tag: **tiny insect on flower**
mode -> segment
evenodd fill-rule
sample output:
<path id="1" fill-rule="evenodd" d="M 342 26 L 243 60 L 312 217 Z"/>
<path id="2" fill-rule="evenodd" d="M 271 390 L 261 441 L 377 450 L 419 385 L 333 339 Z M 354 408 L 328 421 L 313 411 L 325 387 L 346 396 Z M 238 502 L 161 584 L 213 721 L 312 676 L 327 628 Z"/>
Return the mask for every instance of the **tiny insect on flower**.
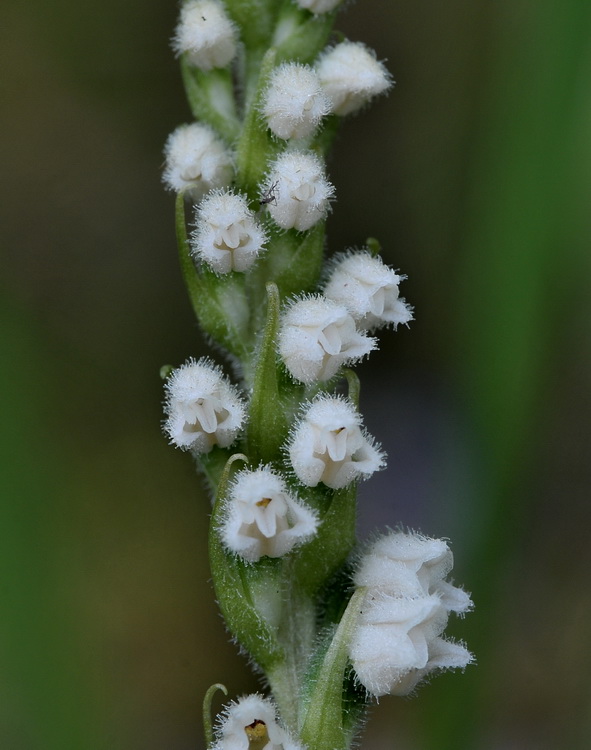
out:
<path id="1" fill-rule="evenodd" d="M 262 206 L 270 204 L 277 205 L 277 201 L 279 194 L 278 188 L 279 182 L 278 179 L 269 186 L 262 192 L 258 203 Z"/>

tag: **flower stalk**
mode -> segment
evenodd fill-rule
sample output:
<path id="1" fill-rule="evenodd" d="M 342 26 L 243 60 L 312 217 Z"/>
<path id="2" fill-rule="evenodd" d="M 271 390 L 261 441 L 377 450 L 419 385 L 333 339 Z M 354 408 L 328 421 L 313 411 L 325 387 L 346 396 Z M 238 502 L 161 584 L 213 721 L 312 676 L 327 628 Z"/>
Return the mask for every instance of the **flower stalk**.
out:
<path id="1" fill-rule="evenodd" d="M 377 240 L 370 240 L 366 249 L 345 251 L 325 263 L 325 224 L 336 193 L 327 176 L 326 156 L 342 119 L 391 87 L 392 78 L 373 52 L 360 43 L 345 41 L 327 47 L 340 0 L 185 0 L 174 39 L 190 108 L 196 121 L 182 125 L 167 140 L 164 183 L 176 193 L 176 231 L 181 268 L 197 321 L 235 377 L 206 357 L 166 372 L 165 431 L 172 444 L 191 453 L 208 483 L 213 502 L 209 538 L 210 563 L 216 596 L 228 630 L 257 666 L 270 689 L 270 697 L 246 696 L 228 706 L 213 732 L 209 718 L 204 721 L 208 749 L 349 750 L 373 696 L 408 693 L 429 671 L 468 665 L 471 653 L 441 636 L 450 612 L 466 612 L 471 604 L 467 595 L 444 580 L 452 565 L 446 543 L 402 533 L 388 535 L 364 553 L 358 551 L 355 534 L 357 484 L 385 466 L 385 453 L 361 425 L 359 380 L 351 367 L 378 346 L 373 331 L 411 322 L 413 310 L 398 293 L 404 278 L 382 261 Z M 209 712 L 213 687 L 205 698 L 204 715 Z"/>

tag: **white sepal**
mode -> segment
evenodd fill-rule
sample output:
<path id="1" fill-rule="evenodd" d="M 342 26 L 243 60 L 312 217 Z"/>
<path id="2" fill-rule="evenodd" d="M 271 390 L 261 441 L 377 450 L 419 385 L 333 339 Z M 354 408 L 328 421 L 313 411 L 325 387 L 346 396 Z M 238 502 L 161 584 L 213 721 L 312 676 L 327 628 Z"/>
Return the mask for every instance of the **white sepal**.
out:
<path id="1" fill-rule="evenodd" d="M 326 178 L 322 161 L 314 154 L 310 152 L 289 151 L 281 154 L 271 165 L 267 179 L 262 188 L 262 193 L 273 193 L 275 199 L 267 204 L 268 210 L 276 224 L 281 228 L 286 229 L 294 228 L 299 231 L 306 231 L 326 215 L 334 189 Z"/>
<path id="2" fill-rule="evenodd" d="M 297 545 L 305 541 L 315 533 L 318 522 L 315 513 L 300 502 L 289 492 L 283 479 L 269 468 L 263 467 L 256 470 L 243 470 L 236 477 L 230 489 L 225 518 L 221 530 L 222 539 L 227 548 L 249 562 L 256 562 L 263 556 L 280 557 L 288 553 Z"/>
<path id="3" fill-rule="evenodd" d="M 174 371 L 166 382 L 165 410 L 167 418 L 163 427 L 171 443 L 184 450 L 191 450 L 195 453 L 208 453 L 214 445 L 227 448 L 236 438 L 245 418 L 245 407 L 236 389 L 223 374 L 220 368 L 214 365 L 207 358 L 198 361 L 190 360 Z"/>
<path id="4" fill-rule="evenodd" d="M 196 228 L 191 234 L 191 248 L 194 255 L 201 260 L 207 262 L 216 273 L 224 274 L 233 271 L 245 272 L 253 265 L 267 238 L 266 234 L 249 209 L 246 198 L 241 195 L 229 192 L 215 191 L 206 196 L 199 205 L 196 212 Z"/>
<path id="5" fill-rule="evenodd" d="M 263 103 L 262 112 L 271 131 L 281 139 L 300 139 L 312 135 L 321 121 L 330 111 L 331 103 L 322 88 L 315 72 L 311 67 L 297 63 L 291 62 L 282 64 L 272 72 Z"/>
<path id="6" fill-rule="evenodd" d="M 211 128 L 199 123 L 179 126 L 169 137 L 165 146 L 165 167 L 163 175 L 163 181 L 169 189 L 179 191 L 190 187 L 194 199 L 198 199 L 211 190 L 227 186 L 232 181 L 234 172 L 230 153 Z"/>
<path id="7" fill-rule="evenodd" d="M 328 380 L 336 374 L 341 366 L 358 360 L 376 348 L 376 340 L 357 330 L 353 318 L 344 307 L 320 295 L 316 295 L 296 300 L 287 307 L 282 318 L 279 336 L 279 352 L 288 370 L 295 379 L 307 384 Z"/>
<path id="8" fill-rule="evenodd" d="M 397 274 L 379 258 L 373 256 L 368 252 L 354 252 L 341 257 L 333 265 L 332 271 L 324 289 L 325 296 L 345 306 L 354 318 L 359 328 L 369 330 L 390 324 L 396 328 L 398 324 L 406 324 L 413 318 L 412 309 L 399 295 L 399 284 L 405 277 Z"/>
<path id="9" fill-rule="evenodd" d="M 361 417 L 351 402 L 340 397 L 328 396 L 320 396 L 309 406 L 296 426 L 287 448 L 292 466 L 299 480 L 307 486 L 316 486 L 321 482 L 333 489 L 341 489 L 357 479 L 365 479 L 385 466 L 385 455 L 361 429 Z"/>
<path id="10" fill-rule="evenodd" d="M 286 729 L 279 723 L 275 706 L 271 700 L 256 694 L 252 694 L 243 697 L 227 706 L 224 713 L 219 717 L 220 721 L 217 731 L 217 740 L 213 746 L 212 750 L 248 750 L 252 747 L 259 747 L 263 750 L 305 750 L 302 746 L 294 740 Z"/>
<path id="11" fill-rule="evenodd" d="M 317 65 L 317 72 L 322 85 L 332 102 L 332 111 L 338 115 L 345 115 L 357 111 L 378 94 L 385 92 L 392 84 L 391 77 L 384 65 L 377 60 L 374 52 L 361 43 L 345 41 L 327 50 L 321 57 Z"/>
<path id="12" fill-rule="evenodd" d="M 237 35 L 237 29 L 228 16 L 222 3 L 217 0 L 191 0 L 182 5 L 180 19 L 173 42 L 173 47 L 178 54 L 186 53 L 189 61 L 192 65 L 206 71 L 216 68 L 222 68 L 228 65 L 236 55 L 237 47 L 236 43 Z"/>

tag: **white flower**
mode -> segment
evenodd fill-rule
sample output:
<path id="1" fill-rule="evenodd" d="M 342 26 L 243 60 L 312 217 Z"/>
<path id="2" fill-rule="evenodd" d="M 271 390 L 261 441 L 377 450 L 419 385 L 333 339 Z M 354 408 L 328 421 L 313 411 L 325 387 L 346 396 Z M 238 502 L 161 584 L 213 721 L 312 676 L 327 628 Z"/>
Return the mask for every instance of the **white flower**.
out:
<path id="1" fill-rule="evenodd" d="M 384 65 L 377 60 L 374 52 L 361 43 L 345 41 L 327 50 L 321 57 L 317 65 L 317 72 L 322 85 L 332 102 L 332 111 L 338 115 L 346 115 L 359 109 L 375 96 L 387 90 L 392 84 L 390 75 Z"/>
<path id="2" fill-rule="evenodd" d="M 185 450 L 189 449 L 197 453 L 208 453 L 213 446 L 227 447 L 235 440 L 244 420 L 245 414 L 245 407 L 236 389 L 216 366 L 206 359 L 202 359 L 197 362 L 192 359 L 175 370 L 166 382 L 166 393 L 165 410 L 167 417 L 164 426 L 165 431 L 173 444 Z"/>
<path id="3" fill-rule="evenodd" d="M 243 195 L 220 191 L 211 193 L 202 200 L 196 212 L 196 228 L 191 234 L 191 245 L 194 255 L 208 263 L 216 273 L 227 273 L 231 271 L 245 272 L 253 265 L 267 238 L 265 232 L 256 221 Z"/>
<path id="4" fill-rule="evenodd" d="M 287 368 L 293 377 L 303 383 L 310 384 L 317 380 L 326 381 L 333 377 L 342 365 L 351 363 L 363 357 L 376 347 L 376 341 L 356 329 L 354 320 L 344 307 L 319 295 L 299 299 L 289 305 L 284 313 L 279 334 L 279 352 Z"/>
<path id="5" fill-rule="evenodd" d="M 294 228 L 299 231 L 307 230 L 326 215 L 330 198 L 333 196 L 334 188 L 326 179 L 322 162 L 314 153 L 293 151 L 282 153 L 271 166 L 266 183 L 263 187 L 263 193 L 274 189 L 275 200 L 266 205 L 276 225 L 284 229 Z"/>
<path id="6" fill-rule="evenodd" d="M 335 265 L 324 289 L 325 296 L 345 306 L 356 321 L 359 328 L 367 330 L 390 324 L 396 328 L 398 324 L 407 324 L 412 318 L 412 309 L 403 299 L 399 298 L 399 284 L 405 277 L 397 274 L 377 257 L 372 256 L 369 252 L 356 252 L 341 257 Z"/>
<path id="7" fill-rule="evenodd" d="M 306 9 L 315 14 L 321 14 L 329 12 L 335 9 L 339 5 L 341 4 L 342 0 L 296 0 L 297 5 L 302 8 Z"/>
<path id="8" fill-rule="evenodd" d="M 343 488 L 356 479 L 367 478 L 385 465 L 385 455 L 374 444 L 373 439 L 369 438 L 361 429 L 361 417 L 351 402 L 342 398 L 330 396 L 319 396 L 309 407 L 296 427 L 288 446 L 288 450 L 292 467 L 302 483 L 309 486 L 315 486 L 320 482 L 334 489 Z"/>
<path id="9" fill-rule="evenodd" d="M 331 103 L 322 88 L 314 70 L 308 66 L 292 62 L 282 64 L 272 72 L 268 88 L 265 95 L 262 111 L 272 132 L 282 139 L 303 138 L 313 134 L 323 117 L 330 112 Z"/>
<path id="10" fill-rule="evenodd" d="M 233 180 L 233 168 L 230 154 L 221 140 L 217 138 L 210 127 L 196 122 L 178 128 L 170 135 L 165 146 L 165 169 L 163 175 L 163 180 L 168 188 L 177 191 L 190 187 L 196 200 L 212 189 L 226 186 Z"/>
<path id="11" fill-rule="evenodd" d="M 280 557 L 288 553 L 298 544 L 306 540 L 316 532 L 317 520 L 315 513 L 303 505 L 290 494 L 283 479 L 269 468 L 262 467 L 256 470 L 244 470 L 238 473 L 230 491 L 226 517 L 221 532 L 224 543 L 231 551 L 236 553 L 249 562 L 256 562 L 263 556 Z"/>
<path id="12" fill-rule="evenodd" d="M 440 637 L 446 626 L 450 612 L 465 613 L 471 609 L 473 603 L 465 592 L 444 580 L 453 566 L 453 556 L 445 541 L 396 532 L 383 537 L 373 544 L 363 559 L 354 577 L 355 585 L 365 588 L 366 592 L 359 620 L 350 645 L 351 660 L 358 679 L 370 693 L 376 696 L 387 694 L 406 695 L 428 674 L 435 669 L 464 668 L 474 659 L 465 646 Z"/>
<path id="13" fill-rule="evenodd" d="M 293 740 L 285 728 L 279 724 L 274 704 L 270 700 L 257 695 L 248 695 L 229 705 L 221 719 L 221 723 L 218 729 L 218 738 L 212 750 L 248 750 L 255 747 L 261 750 L 303 750 L 302 746 Z"/>
<path id="14" fill-rule="evenodd" d="M 179 54 L 186 53 L 191 64 L 205 71 L 227 66 L 236 54 L 236 42 L 237 32 L 236 28 L 228 16 L 222 3 L 215 0 L 192 0 L 183 4 L 173 44 L 175 51 Z"/>

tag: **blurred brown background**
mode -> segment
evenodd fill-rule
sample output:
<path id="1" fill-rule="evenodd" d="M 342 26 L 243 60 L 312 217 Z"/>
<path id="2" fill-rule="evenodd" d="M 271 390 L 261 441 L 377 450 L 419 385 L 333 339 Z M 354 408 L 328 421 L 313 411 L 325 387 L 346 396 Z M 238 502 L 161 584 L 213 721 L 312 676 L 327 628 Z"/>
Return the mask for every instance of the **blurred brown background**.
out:
<path id="1" fill-rule="evenodd" d="M 452 630 L 476 652 L 479 664 L 462 675 L 442 675 L 410 701 L 384 697 L 373 713 L 364 744 L 370 750 L 587 748 L 591 730 L 589 540 L 591 330 L 589 312 L 591 145 L 591 4 L 574 0 L 360 1 L 347 7 L 337 26 L 352 39 L 364 41 L 386 59 L 397 83 L 392 94 L 346 124 L 328 169 L 339 196 L 329 223 L 330 250 L 362 245 L 368 235 L 380 238 L 386 259 L 408 276 L 403 292 L 417 310 L 411 329 L 382 335 L 382 350 L 360 367 L 365 422 L 389 453 L 389 469 L 362 489 L 360 533 L 396 523 L 453 539 L 457 581 L 473 592 L 477 610 Z M 1 193 L 3 271 L 0 289 L 2 343 L 3 487 L 0 505 L 0 747 L 10 750 L 184 750 L 201 747 L 200 702 L 207 686 L 221 680 L 234 696 L 259 685 L 227 639 L 208 580 L 205 544 L 208 506 L 188 457 L 170 449 L 160 431 L 162 389 L 158 368 L 204 352 L 176 264 L 172 197 L 160 187 L 162 145 L 170 131 L 189 116 L 170 42 L 178 5 L 164 0 L 83 2 L 4 0 L 0 27 Z"/>

